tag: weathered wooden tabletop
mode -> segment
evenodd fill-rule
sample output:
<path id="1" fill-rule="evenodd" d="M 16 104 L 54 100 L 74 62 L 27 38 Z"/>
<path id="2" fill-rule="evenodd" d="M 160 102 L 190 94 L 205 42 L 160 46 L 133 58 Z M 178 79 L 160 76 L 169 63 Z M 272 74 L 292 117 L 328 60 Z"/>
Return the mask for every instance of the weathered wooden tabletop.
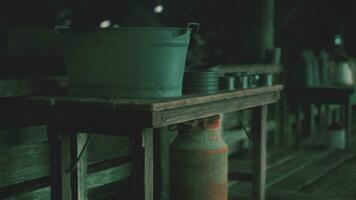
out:
<path id="1" fill-rule="evenodd" d="M 230 112 L 245 109 L 276 102 L 279 98 L 279 94 L 283 87 L 282 85 L 274 85 L 276 86 L 253 88 L 255 89 L 238 90 L 207 95 L 199 95 L 185 96 L 177 98 L 163 99 L 128 99 L 106 98 L 75 97 L 67 96 L 48 96 L 28 97 L 26 100 L 27 104 L 33 111 L 33 117 L 45 119 L 51 121 L 91 122 L 132 125 L 150 127 L 156 128 L 191 120 L 210 116 L 226 112 Z"/>

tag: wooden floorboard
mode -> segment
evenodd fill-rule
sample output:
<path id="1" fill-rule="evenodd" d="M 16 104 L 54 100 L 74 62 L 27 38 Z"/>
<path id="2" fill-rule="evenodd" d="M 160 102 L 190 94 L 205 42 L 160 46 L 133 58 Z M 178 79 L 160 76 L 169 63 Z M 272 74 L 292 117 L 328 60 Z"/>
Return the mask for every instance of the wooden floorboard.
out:
<path id="1" fill-rule="evenodd" d="M 314 161 L 326 156 L 327 155 L 332 153 L 332 150 L 327 150 L 320 148 L 312 148 L 310 149 L 286 149 L 285 152 L 287 153 L 279 153 L 279 157 L 275 156 L 268 156 L 268 165 L 269 165 L 267 173 L 267 188 L 290 176 L 293 174 L 297 173 L 302 170 L 309 166 Z M 231 186 L 229 192 L 231 197 L 239 197 L 243 194 L 252 194 L 252 183 L 239 182 Z"/>
<path id="2" fill-rule="evenodd" d="M 356 200 L 356 184 L 354 183 L 356 179 L 356 142 L 354 137 L 352 147 L 349 151 L 333 150 L 319 147 L 311 148 L 286 149 L 282 150 L 270 150 L 273 154 L 268 155 L 267 187 L 268 187 L 267 200 L 322 200 Z M 229 193 L 229 199 L 233 200 L 238 199 L 238 200 L 251 199 L 252 187 L 250 183 L 237 182 L 231 185 Z M 240 168 L 239 172 L 245 170 Z M 238 164 L 237 160 L 234 164 Z"/>
<path id="3" fill-rule="evenodd" d="M 336 150 L 331 153 L 317 160 L 316 160 L 303 170 L 300 171 L 288 177 L 273 185 L 272 189 L 284 190 L 288 191 L 297 192 L 319 180 L 321 178 L 339 167 L 343 164 L 348 160 L 353 158 L 356 152 L 354 151 L 347 152 L 338 150 Z"/>
<path id="4" fill-rule="evenodd" d="M 308 194 L 312 194 L 318 196 L 323 196 L 336 199 L 342 198 L 349 199 L 356 199 L 356 186 L 355 182 L 356 178 L 356 158 L 354 157 L 339 167 L 334 171 L 328 174 L 321 178 L 313 184 L 308 187 L 304 188 L 300 193 Z"/>
<path id="5" fill-rule="evenodd" d="M 326 199 L 335 200 L 341 200 L 356 199 L 356 186 L 353 181 L 356 180 L 356 164 L 355 151 L 349 152 L 316 148 L 302 151 L 294 151 L 294 156 L 285 162 L 275 166 L 269 167 L 267 175 L 267 186 L 269 190 L 280 191 L 276 197 L 276 192 L 268 195 L 268 200 L 283 200 L 283 194 L 295 194 L 293 198 L 289 196 L 287 200 L 303 200 L 301 199 L 310 200 Z M 236 198 L 240 199 L 249 198 L 249 194 L 252 194 L 252 185 L 249 183 L 238 182 L 230 187 L 230 195 L 232 200 Z M 269 160 L 274 157 L 269 156 Z M 276 159 L 277 163 L 280 160 Z M 273 165 L 273 162 L 269 162 Z"/>
<path id="6" fill-rule="evenodd" d="M 320 146 L 322 142 L 317 138 L 311 138 L 303 143 L 303 145 L 297 148 L 288 148 L 270 149 L 268 156 L 267 187 L 268 185 L 267 196 L 267 200 L 356 200 L 356 136 L 352 138 L 351 150 L 346 151 L 327 149 Z M 229 200 L 250 200 L 252 193 L 252 186 L 250 183 L 236 182 L 230 185 L 229 196 Z M 245 154 L 234 157 L 230 163 L 230 170 L 232 166 L 238 172 L 249 172 L 252 161 L 249 154 Z M 356 124 L 351 131 L 354 133 L 356 132 Z M 319 145 L 320 147 L 315 147 L 309 144 Z M 354 122 L 356 119 L 354 116 Z"/>

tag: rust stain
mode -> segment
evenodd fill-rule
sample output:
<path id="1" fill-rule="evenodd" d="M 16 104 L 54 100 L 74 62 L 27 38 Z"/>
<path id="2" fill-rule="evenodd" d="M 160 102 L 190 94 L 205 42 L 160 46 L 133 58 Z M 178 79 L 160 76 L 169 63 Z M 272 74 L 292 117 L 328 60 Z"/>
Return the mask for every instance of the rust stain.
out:
<path id="1" fill-rule="evenodd" d="M 226 147 L 223 148 L 210 150 L 183 150 L 179 149 L 181 150 L 171 150 L 171 151 L 179 153 L 179 152 L 190 153 L 205 155 L 209 155 L 216 154 L 224 153 L 228 152 L 228 148 Z"/>
<path id="2" fill-rule="evenodd" d="M 183 186 L 177 186 L 177 188 L 173 188 L 172 194 L 171 195 L 171 199 L 174 200 L 227 200 L 228 198 L 228 183 L 226 182 L 224 183 L 208 183 L 202 187 L 205 190 L 192 190 L 187 188 Z"/>

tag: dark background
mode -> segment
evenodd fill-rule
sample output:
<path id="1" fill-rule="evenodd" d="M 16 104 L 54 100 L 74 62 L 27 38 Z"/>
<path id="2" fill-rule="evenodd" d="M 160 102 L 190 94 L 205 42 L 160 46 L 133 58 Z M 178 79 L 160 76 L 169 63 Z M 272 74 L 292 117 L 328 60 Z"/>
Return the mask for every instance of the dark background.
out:
<path id="1" fill-rule="evenodd" d="M 3 38 L 6 30 L 21 27 L 46 27 L 51 28 L 55 25 L 65 24 L 69 20 L 72 26 L 98 26 L 102 20 L 109 20 L 114 24 L 122 26 L 183 26 L 192 21 L 201 23 L 200 37 L 206 42 L 207 62 L 219 62 L 232 63 L 250 61 L 252 57 L 249 50 L 253 45 L 256 30 L 255 15 L 255 2 L 250 0 L 178 0 L 150 0 L 146 1 L 130 0 L 82 0 L 78 1 L 40 0 L 33 1 L 13 0 L 1 1 L 0 15 L 2 34 Z M 275 18 L 276 46 L 282 47 L 285 53 L 292 52 L 298 52 L 305 48 L 317 50 L 333 48 L 333 39 L 337 33 L 344 36 L 346 52 L 351 55 L 356 54 L 354 43 L 355 23 L 354 4 L 350 0 L 275 0 L 276 14 Z M 153 13 L 153 8 L 160 3 L 164 6 L 163 12 L 159 14 Z M 6 41 L 2 38 L 0 50 L 6 49 Z"/>

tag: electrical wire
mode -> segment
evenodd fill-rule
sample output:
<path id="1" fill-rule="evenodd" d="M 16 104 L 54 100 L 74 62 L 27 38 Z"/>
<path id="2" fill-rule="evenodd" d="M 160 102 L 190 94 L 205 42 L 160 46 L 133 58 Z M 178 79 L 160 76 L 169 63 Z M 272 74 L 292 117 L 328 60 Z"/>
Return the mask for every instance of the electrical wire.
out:
<path id="1" fill-rule="evenodd" d="M 241 126 L 243 130 L 246 134 L 249 140 L 253 140 L 252 139 L 248 131 L 243 122 L 242 117 L 242 111 L 239 111 L 238 114 L 238 118 Z"/>
<path id="2" fill-rule="evenodd" d="M 69 168 L 64 171 L 67 173 L 69 173 L 75 170 L 76 169 L 78 164 L 80 160 L 83 155 L 83 154 L 89 143 L 91 138 L 92 138 L 92 136 L 90 133 L 86 141 L 79 154 L 76 160 L 73 165 Z"/>

